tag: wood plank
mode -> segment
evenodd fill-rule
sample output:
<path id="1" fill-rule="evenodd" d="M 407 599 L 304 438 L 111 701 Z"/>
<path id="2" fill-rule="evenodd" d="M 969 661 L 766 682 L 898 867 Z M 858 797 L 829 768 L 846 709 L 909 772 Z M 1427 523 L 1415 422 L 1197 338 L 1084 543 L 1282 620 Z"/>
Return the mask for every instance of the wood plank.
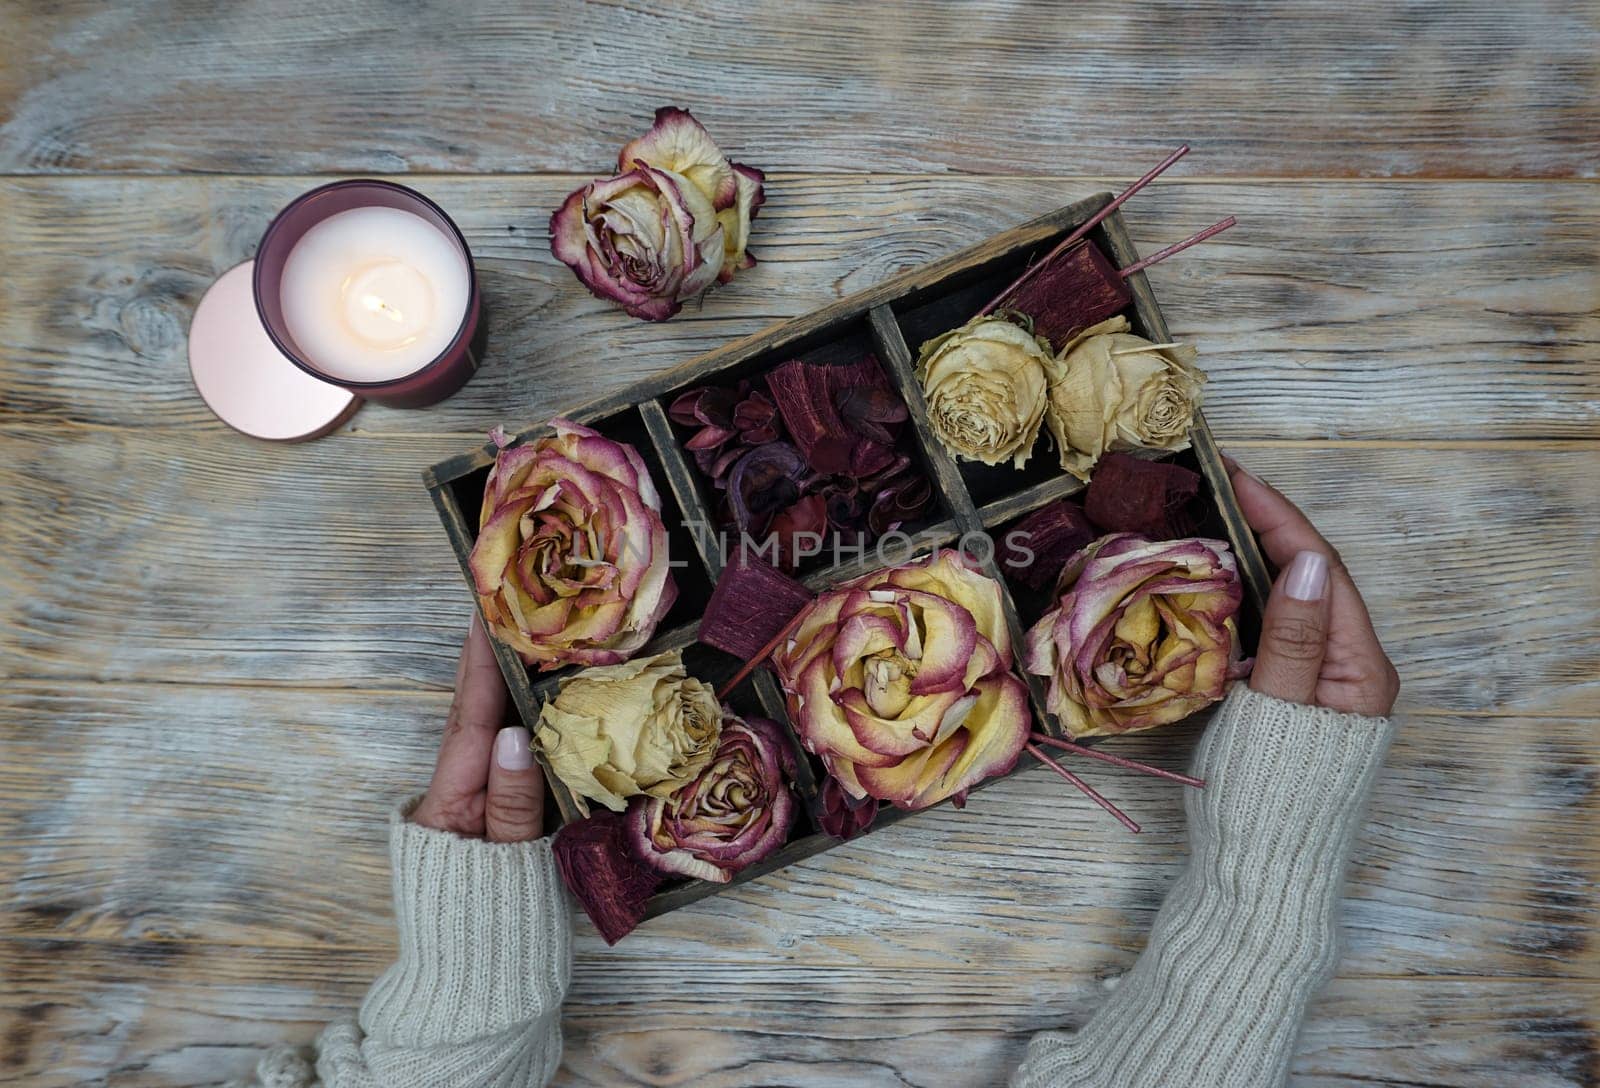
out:
<path id="1" fill-rule="evenodd" d="M 1420 8 L 1367 0 L 1331 7 L 1319 3 L 1077 4 L 1068 14 L 1046 4 L 907 2 L 869 5 L 832 0 L 797 11 L 779 0 L 728 7 L 706 0 L 671 5 L 477 3 L 470 10 L 413 8 L 402 18 L 375 1 L 330 9 L 307 1 L 219 8 L 138 3 L 13 5 L 0 65 L 0 171 L 518 172 L 603 170 L 660 104 L 691 105 L 733 157 L 773 170 L 1035 173 L 1046 169 L 1137 174 L 1185 139 L 1204 151 L 1207 172 L 1236 175 L 1389 176 L 1593 176 L 1597 169 L 1595 92 L 1600 29 L 1588 4 L 1495 5 L 1463 0 Z"/>
<path id="2" fill-rule="evenodd" d="M 458 448 L 459 438 L 339 437 L 304 446 L 271 446 L 223 433 L 74 429 L 68 442 L 55 427 L 0 429 L 0 498 L 27 516 L 0 518 L 0 672 L 15 677 L 395 688 L 448 686 L 470 596 L 418 472 Z M 1439 450 L 1403 448 L 1237 448 L 1248 464 L 1304 503 L 1347 556 L 1404 678 L 1412 705 L 1462 710 L 1589 714 L 1600 689 L 1600 633 L 1592 623 L 1600 529 L 1588 512 L 1600 507 L 1592 447 Z"/>
<path id="3" fill-rule="evenodd" d="M 1173 330 L 1198 344 L 1209 374 L 1207 417 L 1222 439 L 1459 439 L 1600 437 L 1600 265 L 1600 187 L 1589 184 L 1170 184 L 1163 180 L 1127 206 L 1128 226 L 1145 252 L 1232 212 L 1241 226 L 1148 272 Z M 753 244 L 762 263 L 664 327 L 632 320 L 591 296 L 549 254 L 545 218 L 576 178 L 416 178 L 457 217 L 478 258 L 491 321 L 489 359 L 472 384 L 443 406 L 409 412 L 367 405 L 348 427 L 357 433 L 422 432 L 480 436 L 497 422 L 518 429 L 1038 215 L 1114 184 L 1111 180 L 844 177 L 774 176 Z M 191 311 L 213 276 L 250 253 L 274 209 L 313 182 L 310 178 L 0 179 L 0 259 L 11 272 L 0 284 L 0 420 L 56 420 L 221 432 L 189 384 L 184 342 Z"/>
<path id="4" fill-rule="evenodd" d="M 76 693 L 27 682 L 0 692 L 6 761 L 0 769 L 0 870 L 10 875 L 0 902 L 0 935 L 45 939 L 225 944 L 265 948 L 387 948 L 391 942 L 385 838 L 388 806 L 425 786 L 448 703 L 444 694 L 319 692 L 170 685 L 92 685 Z M 1179 787 L 1088 763 L 1082 773 L 1147 828 L 1136 838 L 1041 769 L 1022 773 L 975 793 L 965 812 L 942 807 L 648 923 L 609 953 L 584 922 L 579 947 L 627 965 L 667 960 L 1010 971 L 1056 962 L 1094 971 L 1138 948 L 1186 853 Z M 1600 749 L 1591 720 L 1421 716 L 1406 721 L 1355 860 L 1347 903 L 1347 975 L 1600 976 L 1599 905 L 1590 892 L 1600 877 L 1600 842 L 1579 833 L 1600 812 Z M 1117 740 L 1114 751 L 1176 769 L 1187 761 L 1197 728 Z"/>
<path id="5" fill-rule="evenodd" d="M 564 1017 L 564 1066 L 554 1083 L 559 1088 L 628 1084 L 690 1084 L 712 1088 L 799 1084 L 821 1088 L 951 1088 L 996 1084 L 1015 1067 L 1032 1032 L 1080 1024 L 1105 999 L 1101 971 L 1119 973 L 1131 963 L 1132 952 L 1094 972 L 1076 969 L 999 971 L 690 963 L 670 959 L 619 964 L 605 954 L 580 956 Z M 11 984 L 0 997 L 0 1027 L 7 1041 L 0 1083 L 52 1088 L 91 1083 L 127 1088 L 200 1085 L 249 1075 L 263 1048 L 282 1043 L 308 1045 L 326 1020 L 350 1014 L 389 953 L 335 950 L 250 950 L 225 946 L 0 940 L 0 964 Z M 1339 978 L 1314 1003 L 1293 1064 L 1293 1084 L 1315 1088 L 1365 1088 L 1373 1083 L 1455 1088 L 1590 1086 L 1600 1074 L 1593 1010 L 1600 993 L 1594 982 Z"/>

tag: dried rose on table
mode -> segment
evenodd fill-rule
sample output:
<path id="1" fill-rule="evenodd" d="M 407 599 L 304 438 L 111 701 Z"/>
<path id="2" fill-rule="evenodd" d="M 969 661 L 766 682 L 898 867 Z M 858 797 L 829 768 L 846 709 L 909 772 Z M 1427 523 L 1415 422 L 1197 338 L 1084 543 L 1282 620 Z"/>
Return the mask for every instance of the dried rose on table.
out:
<path id="1" fill-rule="evenodd" d="M 483 614 L 494 635 L 516 650 L 526 663 L 546 670 L 569 664 L 607 664 L 621 661 L 645 645 L 676 598 L 677 588 L 669 570 L 668 535 L 660 514 L 661 499 L 637 450 L 563 418 L 551 421 L 555 434 L 524 445 L 500 450 L 486 483 L 477 538 L 468 561 Z"/>
<path id="2" fill-rule="evenodd" d="M 1154 542 L 1132 534 L 1108 534 L 1071 558 L 1060 579 L 1058 604 L 1027 633 L 1024 654 L 1026 671 L 1049 679 L 1047 705 L 1075 738 L 1141 730 L 1178 721 L 1222 698 L 1230 681 L 1248 673 L 1248 662 L 1242 662 L 1235 618 L 1243 595 L 1235 559 L 1225 542 L 1197 538 Z"/>
<path id="3" fill-rule="evenodd" d="M 551 219 L 552 251 L 596 296 L 616 302 L 632 316 L 658 322 L 673 316 L 686 300 L 756 263 L 747 251 L 750 226 L 764 200 L 764 176 L 760 170 L 729 161 L 690 112 L 674 107 L 663 107 L 649 132 L 621 148 L 615 177 L 594 181 L 573 192 Z"/>
<path id="4" fill-rule="evenodd" d="M 614 944 L 642 922 L 649 897 L 663 879 L 661 874 L 637 858 L 630 848 L 625 816 L 603 811 L 561 827 L 553 838 L 552 851 L 563 881 L 608 944 Z"/>
<path id="5" fill-rule="evenodd" d="M 1205 377 L 1193 364 L 1196 352 L 1189 345 L 1155 344 L 1128 331 L 1128 319 L 1118 315 L 1085 330 L 1066 342 L 1053 370 L 1046 417 L 1065 470 L 1082 480 L 1089 480 L 1091 470 L 1105 452 L 1140 448 L 1169 451 L 1186 449 Z"/>
<path id="6" fill-rule="evenodd" d="M 586 669 L 562 681 L 557 696 L 542 707 L 535 739 L 553 772 L 571 792 L 579 809 L 587 814 L 590 800 L 621 812 L 629 798 L 642 794 L 665 798 L 700 774 L 712 759 L 721 730 L 722 710 L 711 687 L 687 674 L 678 651 L 614 665 Z"/>
<path id="7" fill-rule="evenodd" d="M 734 873 L 768 856 L 786 841 L 797 806 L 787 783 L 795 773 L 794 753 L 780 726 L 766 718 L 726 716 L 715 755 L 699 776 L 666 797 L 635 798 L 627 814 L 630 843 L 636 855 L 661 872 L 726 884 Z"/>
<path id="8" fill-rule="evenodd" d="M 1048 379 L 1053 360 L 1050 343 L 1004 315 L 978 316 L 965 325 L 922 343 L 916 369 L 926 399 L 929 425 L 938 439 L 954 456 L 995 466 L 1009 460 L 1015 468 L 1023 468 L 1035 443 L 1046 408 Z"/>
<path id="9" fill-rule="evenodd" d="M 998 584 L 969 565 L 958 553 L 941 551 L 928 559 L 862 576 L 822 595 L 804 610 L 790 641 L 776 651 L 773 662 L 787 695 L 790 716 L 803 743 L 852 797 L 880 797 L 908 810 L 927 807 L 1011 768 L 1025 745 L 1031 722 L 1026 687 L 1012 671 L 1012 651 Z"/>

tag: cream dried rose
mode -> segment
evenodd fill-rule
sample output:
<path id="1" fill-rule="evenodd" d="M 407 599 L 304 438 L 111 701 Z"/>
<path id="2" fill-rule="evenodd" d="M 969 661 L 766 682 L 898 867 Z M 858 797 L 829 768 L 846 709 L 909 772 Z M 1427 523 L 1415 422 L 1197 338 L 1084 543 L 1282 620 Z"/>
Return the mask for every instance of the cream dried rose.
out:
<path id="1" fill-rule="evenodd" d="M 664 798 L 702 774 L 716 752 L 723 714 L 711 686 L 687 675 L 678 651 L 649 658 L 587 669 L 562 682 L 557 696 L 543 706 L 536 731 L 537 741 L 553 772 L 572 793 L 579 809 L 587 816 L 589 799 L 617 812 L 625 810 L 627 798 L 643 794 Z"/>
<path id="2" fill-rule="evenodd" d="M 993 466 L 1010 459 L 1016 469 L 1024 466 L 1035 443 L 1046 408 L 1049 368 L 1052 364 L 1050 343 L 1006 316 L 990 315 L 976 318 L 961 327 L 927 341 L 920 347 L 917 372 L 927 402 L 929 424 L 943 445 L 956 456 Z"/>
<path id="3" fill-rule="evenodd" d="M 1086 482 L 1095 464 L 1106 451 L 1126 451 L 1137 448 L 1175 451 L 1187 448 L 1195 411 L 1199 405 L 1204 375 L 1193 366 L 1196 352 L 1191 345 L 1155 344 L 1130 332 L 1127 318 L 1118 315 L 1087 329 L 1070 339 L 1052 363 L 1046 420 L 1057 445 L 1063 469 Z"/>

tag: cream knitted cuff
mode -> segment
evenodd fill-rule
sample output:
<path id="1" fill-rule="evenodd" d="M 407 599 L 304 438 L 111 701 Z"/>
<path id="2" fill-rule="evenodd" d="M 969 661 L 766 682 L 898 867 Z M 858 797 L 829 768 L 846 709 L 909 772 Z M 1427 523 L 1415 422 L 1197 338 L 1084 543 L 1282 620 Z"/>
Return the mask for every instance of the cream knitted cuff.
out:
<path id="1" fill-rule="evenodd" d="M 1146 951 L 1091 1020 L 1075 1035 L 1053 1032 L 1037 1035 L 1012 1083 L 1019 1086 L 1135 1088 L 1182 1084 L 1194 1088 L 1268 1088 L 1283 1083 L 1306 1003 L 1332 970 L 1336 955 L 1336 914 L 1346 861 L 1392 731 L 1390 721 L 1302 706 L 1261 695 L 1240 683 L 1225 701 L 1199 745 L 1193 771 L 1209 784 L 1185 797 L 1191 837 L 1191 860 L 1157 916 Z"/>
<path id="2" fill-rule="evenodd" d="M 420 797 L 400 807 L 391 817 L 391 859 L 399 951 L 397 963 L 368 991 L 359 1019 L 365 1035 L 420 1047 L 462 1042 L 539 1018 L 558 1009 L 570 982 L 571 960 L 569 909 L 547 837 L 518 844 L 487 843 L 416 825 L 407 819 Z"/>

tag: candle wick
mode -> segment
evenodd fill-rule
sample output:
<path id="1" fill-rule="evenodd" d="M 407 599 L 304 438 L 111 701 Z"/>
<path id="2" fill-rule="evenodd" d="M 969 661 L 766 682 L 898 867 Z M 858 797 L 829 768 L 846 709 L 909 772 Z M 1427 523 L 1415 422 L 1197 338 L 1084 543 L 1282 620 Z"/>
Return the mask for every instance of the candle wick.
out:
<path id="1" fill-rule="evenodd" d="M 377 313 L 396 323 L 402 323 L 405 317 L 398 309 L 386 303 L 381 297 L 370 293 L 363 296 L 362 301 L 363 305 L 372 312 Z"/>

